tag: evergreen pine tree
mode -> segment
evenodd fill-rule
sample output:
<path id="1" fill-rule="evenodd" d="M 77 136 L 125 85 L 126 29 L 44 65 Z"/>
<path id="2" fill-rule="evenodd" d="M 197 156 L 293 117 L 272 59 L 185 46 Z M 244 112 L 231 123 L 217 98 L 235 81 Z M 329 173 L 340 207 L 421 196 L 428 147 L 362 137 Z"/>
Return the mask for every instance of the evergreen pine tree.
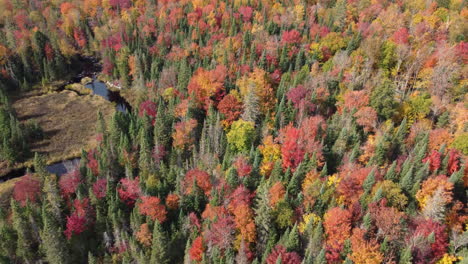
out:
<path id="1" fill-rule="evenodd" d="M 272 223 L 272 215 L 271 208 L 269 202 L 269 198 L 268 189 L 267 185 L 263 185 L 258 187 L 257 197 L 256 202 L 255 211 L 256 215 L 255 219 L 255 223 L 257 227 L 257 252 L 262 253 L 260 252 L 265 252 L 269 238 L 273 228 Z"/>
<path id="2" fill-rule="evenodd" d="M 396 170 L 396 161 L 394 161 L 387 171 L 385 175 L 385 179 L 387 180 L 394 181 L 398 181 L 397 176 L 398 176 L 395 170 Z"/>
<path id="3" fill-rule="evenodd" d="M 300 242 L 299 233 L 298 231 L 297 224 L 295 224 L 289 233 L 285 245 L 288 251 L 299 251 L 300 249 Z"/>
<path id="4" fill-rule="evenodd" d="M 68 253 L 62 228 L 60 227 L 60 223 L 56 222 L 56 217 L 46 208 L 49 206 L 46 202 L 43 207 L 42 214 L 43 228 L 40 234 L 41 236 L 41 246 L 45 254 L 47 261 L 52 264 L 62 264 L 69 263 L 70 259 Z"/>

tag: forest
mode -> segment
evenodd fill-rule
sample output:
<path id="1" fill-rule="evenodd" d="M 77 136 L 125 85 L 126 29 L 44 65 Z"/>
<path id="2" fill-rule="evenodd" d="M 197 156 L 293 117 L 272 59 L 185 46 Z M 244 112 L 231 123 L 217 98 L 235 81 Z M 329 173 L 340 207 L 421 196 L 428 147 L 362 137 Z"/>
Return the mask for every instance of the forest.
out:
<path id="1" fill-rule="evenodd" d="M 18 177 L 0 178 L 0 263 L 80 263 L 289 264 L 468 263 L 468 8 L 465 0 L 17 0 L 0 0 L 0 170 L 29 165 Z M 59 89 L 82 71 L 90 57 L 99 67 L 98 78 L 109 85 L 132 106 L 119 112 L 99 102 L 85 112 L 86 105 L 48 106 L 47 115 L 37 124 L 34 113 L 23 114 L 28 104 L 54 96 L 77 100 L 83 96 L 81 88 L 64 92 Z M 66 111 L 89 116 L 86 123 L 92 125 L 72 134 L 79 139 L 78 163 L 60 175 L 46 170 L 53 161 L 48 151 L 37 151 L 37 141 L 51 137 L 52 117 Z M 66 130 L 86 125 L 75 120 Z M 92 134 L 93 144 L 85 144 L 87 132 Z M 67 148 L 67 140 L 61 140 L 55 148 Z M 31 99 L 18 107 L 19 98 Z M 46 111 L 41 103 L 33 108 Z"/>

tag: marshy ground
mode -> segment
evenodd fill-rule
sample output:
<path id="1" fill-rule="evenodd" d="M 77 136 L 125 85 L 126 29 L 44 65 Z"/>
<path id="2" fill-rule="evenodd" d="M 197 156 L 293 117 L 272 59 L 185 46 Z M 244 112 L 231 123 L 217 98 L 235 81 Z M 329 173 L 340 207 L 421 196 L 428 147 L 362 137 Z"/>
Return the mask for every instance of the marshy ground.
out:
<path id="1" fill-rule="evenodd" d="M 30 143 L 32 153 L 37 152 L 45 157 L 48 164 L 68 159 L 79 156 L 82 149 L 89 149 L 96 145 L 96 125 L 98 117 L 98 111 L 101 111 L 106 120 L 115 112 L 115 105 L 99 96 L 93 95 L 79 95 L 73 91 L 63 90 L 65 91 L 42 94 L 32 93 L 26 93 L 16 99 L 12 105 L 17 114 L 18 119 L 23 123 L 32 122 L 37 123 L 43 131 L 43 138 Z M 33 159 L 29 159 L 22 163 L 16 164 L 8 168 L 5 166 L 0 166 L 0 177 L 5 174 L 13 167 L 21 167 L 31 165 Z"/>

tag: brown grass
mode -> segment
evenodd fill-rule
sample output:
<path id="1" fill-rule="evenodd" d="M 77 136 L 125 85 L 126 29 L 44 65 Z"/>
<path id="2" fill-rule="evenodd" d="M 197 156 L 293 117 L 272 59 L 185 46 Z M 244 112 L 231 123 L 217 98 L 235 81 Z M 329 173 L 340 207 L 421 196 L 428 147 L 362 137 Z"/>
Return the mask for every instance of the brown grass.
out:
<path id="1" fill-rule="evenodd" d="M 116 110 L 113 104 L 107 101 L 100 96 L 92 95 L 79 96 L 74 92 L 66 90 L 58 93 L 53 93 L 36 96 L 24 96 L 13 103 L 13 107 L 17 113 L 18 119 L 22 122 L 37 122 L 44 132 L 44 139 L 31 143 L 31 151 L 40 153 L 46 156 L 48 164 L 71 158 L 80 156 L 82 149 L 90 149 L 96 145 L 95 132 L 97 120 L 97 111 L 101 111 L 106 119 Z M 31 159 L 21 164 L 15 164 L 15 167 L 29 166 L 33 163 Z"/>
<path id="2" fill-rule="evenodd" d="M 80 83 L 75 83 L 64 86 L 66 87 L 64 88 L 68 90 L 74 91 L 80 95 L 88 95 L 92 93 L 91 89 L 86 88 L 85 85 L 84 85 Z"/>

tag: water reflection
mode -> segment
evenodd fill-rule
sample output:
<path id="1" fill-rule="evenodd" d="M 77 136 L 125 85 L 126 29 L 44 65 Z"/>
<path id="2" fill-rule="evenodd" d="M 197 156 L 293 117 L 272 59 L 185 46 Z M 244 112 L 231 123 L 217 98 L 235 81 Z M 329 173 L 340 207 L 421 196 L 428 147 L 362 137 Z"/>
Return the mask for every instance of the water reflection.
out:
<path id="1" fill-rule="evenodd" d="M 59 162 L 46 166 L 46 170 L 50 173 L 55 174 L 58 176 L 60 176 L 67 173 L 71 171 L 79 165 L 80 161 L 80 159 L 78 158 L 74 158 L 76 159 L 67 160 L 60 162 Z"/>
<path id="2" fill-rule="evenodd" d="M 117 103 L 116 104 L 116 109 L 121 112 L 126 112 L 130 109 L 130 105 L 125 100 L 118 92 L 116 92 L 109 90 L 106 84 L 96 79 L 92 79 L 94 80 L 90 83 L 86 84 L 85 87 L 91 89 L 93 92 L 93 94 L 98 95 L 111 102 Z"/>

